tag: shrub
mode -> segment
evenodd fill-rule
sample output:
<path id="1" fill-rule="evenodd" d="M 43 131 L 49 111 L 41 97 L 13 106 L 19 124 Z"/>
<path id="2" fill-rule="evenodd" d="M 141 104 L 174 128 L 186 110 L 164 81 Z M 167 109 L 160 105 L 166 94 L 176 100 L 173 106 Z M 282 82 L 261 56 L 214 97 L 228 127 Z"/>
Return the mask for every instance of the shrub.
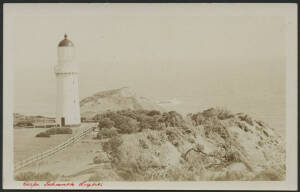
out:
<path id="1" fill-rule="evenodd" d="M 119 147 L 123 142 L 122 138 L 120 136 L 116 136 L 114 137 L 113 137 L 109 140 L 107 142 L 103 143 L 103 150 L 112 156 L 114 161 L 119 160 L 120 150 L 119 152 Z"/>
<path id="2" fill-rule="evenodd" d="M 141 120 L 141 122 L 139 124 L 140 129 L 142 130 L 147 129 L 158 130 L 162 128 L 162 127 L 159 123 L 157 119 L 153 118 L 148 118 Z"/>
<path id="3" fill-rule="evenodd" d="M 160 111 L 154 110 L 150 111 L 146 114 L 150 116 L 159 115 L 161 114 Z"/>
<path id="4" fill-rule="evenodd" d="M 138 122 L 136 120 L 129 118 L 131 119 L 129 119 L 126 121 L 121 123 L 118 127 L 118 132 L 120 133 L 124 133 L 128 134 L 136 132 L 140 130 L 139 125 L 138 127 Z"/>
<path id="5" fill-rule="evenodd" d="M 160 111 L 154 110 L 148 111 L 150 110 L 122 110 L 114 112 L 107 112 L 103 114 L 97 114 L 93 119 L 100 120 L 99 124 L 99 128 L 109 127 L 107 128 L 114 127 L 118 129 L 118 133 L 131 133 L 144 130 L 143 129 L 161 130 L 164 127 L 181 127 L 186 124 L 184 120 L 180 114 L 174 111 L 166 112 L 165 111 L 162 115 Z"/>
<path id="6" fill-rule="evenodd" d="M 151 129 L 152 125 L 151 127 L 150 123 L 144 121 L 139 123 L 140 130 L 149 129 Z"/>
<path id="7" fill-rule="evenodd" d="M 205 122 L 210 120 L 211 118 L 215 119 L 216 118 L 220 120 L 224 120 L 227 119 L 235 117 L 234 116 L 234 114 L 227 110 L 222 108 L 216 108 L 218 109 L 212 108 L 205 110 L 202 112 L 194 114 L 188 114 L 188 117 L 192 120 L 195 125 L 200 125 L 205 124 Z"/>
<path id="8" fill-rule="evenodd" d="M 114 121 L 110 120 L 112 119 L 106 118 L 104 118 L 100 120 L 98 124 L 98 126 L 100 129 L 103 128 L 112 128 L 114 125 L 115 124 Z"/>
<path id="9" fill-rule="evenodd" d="M 240 162 L 241 160 L 240 154 L 239 153 L 235 151 L 236 152 L 228 152 L 225 156 L 225 160 L 229 162 Z"/>
<path id="10" fill-rule="evenodd" d="M 123 134 L 127 134 L 132 133 L 134 132 L 134 128 L 132 127 L 127 123 L 122 123 L 119 127 L 118 132 Z"/>
<path id="11" fill-rule="evenodd" d="M 114 126 L 119 129 L 122 127 L 120 126 L 122 126 L 128 122 L 130 118 L 125 116 L 121 115 L 120 114 L 111 112 L 112 113 L 108 114 L 108 117 L 114 122 Z"/>
<path id="12" fill-rule="evenodd" d="M 47 172 L 41 173 L 37 173 L 29 171 L 30 172 L 22 172 L 16 175 L 15 176 L 15 180 L 20 181 L 55 181 L 58 177 L 58 175 L 52 175 L 51 173 Z"/>
<path id="13" fill-rule="evenodd" d="M 264 122 L 257 120 L 256 119 L 256 123 L 260 126 L 262 127 L 265 126 Z"/>
<path id="14" fill-rule="evenodd" d="M 204 128 L 206 138 L 207 137 L 212 134 L 218 134 L 221 138 L 225 139 L 229 137 L 229 134 L 225 127 L 218 118 L 214 117 L 215 118 L 211 118 L 207 119 L 204 123 Z"/>
<path id="15" fill-rule="evenodd" d="M 97 135 L 97 139 L 110 138 L 115 137 L 113 136 L 117 136 L 118 133 L 116 129 L 112 129 L 104 128 L 105 129 L 101 129 Z"/>
<path id="16" fill-rule="evenodd" d="M 236 125 L 241 129 L 247 132 L 248 130 L 247 126 L 243 123 L 241 122 L 236 122 Z"/>
<path id="17" fill-rule="evenodd" d="M 154 130 L 159 130 L 163 127 L 161 126 L 160 125 L 156 119 L 152 119 L 149 121 L 147 122 L 151 125 L 151 129 Z"/>
<path id="18" fill-rule="evenodd" d="M 151 134 L 147 135 L 147 139 L 154 145 L 161 145 L 167 141 L 167 136 L 164 134 L 154 135 L 150 133 Z"/>
<path id="19" fill-rule="evenodd" d="M 146 149 L 150 148 L 149 147 L 145 141 L 141 139 L 139 139 L 139 144 L 142 148 Z"/>
<path id="20" fill-rule="evenodd" d="M 72 134 L 72 129 L 70 128 L 53 128 L 49 129 L 45 132 L 51 135 L 60 134 Z"/>
<path id="21" fill-rule="evenodd" d="M 41 132 L 37 134 L 36 137 L 50 137 L 50 134 L 45 132 Z"/>
<path id="22" fill-rule="evenodd" d="M 196 125 L 197 126 L 202 124 L 205 120 L 205 118 L 202 113 L 198 113 L 196 114 L 189 114 L 190 119 L 193 121 L 194 125 Z"/>
<path id="23" fill-rule="evenodd" d="M 117 111 L 118 114 L 124 116 L 131 118 L 131 119 L 135 119 L 135 120 L 139 121 L 140 116 L 145 116 L 146 111 L 142 110 L 120 110 L 122 111 Z"/>
<path id="24" fill-rule="evenodd" d="M 218 115 L 218 111 L 217 110 L 213 108 L 209 108 L 209 109 L 203 111 L 202 113 L 204 117 L 208 118 L 212 117 L 216 117 Z"/>
<path id="25" fill-rule="evenodd" d="M 238 117 L 241 118 L 239 119 L 246 122 L 250 125 L 253 126 L 253 121 L 251 117 L 247 115 L 242 115 Z"/>
<path id="26" fill-rule="evenodd" d="M 57 129 L 56 134 L 72 134 L 72 129 L 70 128 L 55 128 Z"/>
<path id="27" fill-rule="evenodd" d="M 268 138 L 269 136 L 269 135 L 264 129 L 263 132 Z"/>
<path id="28" fill-rule="evenodd" d="M 56 133 L 56 129 L 58 128 L 52 128 L 47 130 L 44 132 L 50 135 L 55 135 Z"/>
<path id="29" fill-rule="evenodd" d="M 178 113 L 175 111 L 172 111 L 168 112 L 165 116 L 165 122 L 167 125 L 166 127 L 170 126 L 173 127 L 182 127 L 180 126 L 184 125 L 184 121 L 182 116 Z"/>
<path id="30" fill-rule="evenodd" d="M 230 119 L 228 118 L 233 118 L 234 116 L 231 112 L 225 109 L 218 109 L 218 118 L 221 120 Z"/>
<path id="31" fill-rule="evenodd" d="M 50 137 L 50 135 L 61 134 L 72 134 L 72 129 L 70 128 L 53 128 L 49 129 L 43 132 L 38 133 L 36 136 L 37 137 Z"/>
<path id="32" fill-rule="evenodd" d="M 178 130 L 176 129 L 168 129 L 166 132 L 166 134 L 168 138 L 168 139 L 174 146 L 178 147 L 182 142 L 180 139 L 180 134 Z"/>

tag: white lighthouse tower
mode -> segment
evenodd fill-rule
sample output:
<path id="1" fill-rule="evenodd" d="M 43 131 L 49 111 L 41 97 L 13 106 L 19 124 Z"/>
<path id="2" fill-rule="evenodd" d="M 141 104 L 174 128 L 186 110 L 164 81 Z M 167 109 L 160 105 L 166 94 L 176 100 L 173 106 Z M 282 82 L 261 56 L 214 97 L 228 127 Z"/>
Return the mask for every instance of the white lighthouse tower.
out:
<path id="1" fill-rule="evenodd" d="M 73 43 L 68 39 L 65 33 L 64 39 L 58 43 L 58 62 L 54 69 L 56 76 L 57 81 L 56 116 L 56 123 L 62 126 L 73 126 L 80 125 L 80 107 L 79 100 L 78 79 L 79 69 L 75 61 L 75 48 Z"/>

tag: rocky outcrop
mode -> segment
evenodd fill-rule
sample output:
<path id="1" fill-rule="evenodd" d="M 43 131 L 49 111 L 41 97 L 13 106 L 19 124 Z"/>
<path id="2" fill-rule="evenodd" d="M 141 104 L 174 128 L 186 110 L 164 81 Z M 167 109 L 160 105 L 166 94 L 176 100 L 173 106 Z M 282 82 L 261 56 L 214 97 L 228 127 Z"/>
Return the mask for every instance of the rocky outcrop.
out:
<path id="1" fill-rule="evenodd" d="M 114 148 L 109 149 L 118 151 L 115 155 L 112 162 L 115 171 L 119 176 L 125 180 L 165 180 L 170 181 L 175 180 L 179 181 L 206 180 L 284 180 L 285 176 L 285 141 L 276 133 L 277 132 L 261 121 L 255 120 L 248 115 L 242 113 L 234 114 L 225 110 L 212 108 L 196 114 L 189 114 L 185 120 L 175 115 L 162 120 L 170 123 L 165 127 L 158 129 L 146 129 L 128 134 L 121 134 L 118 136 L 120 141 Z"/>

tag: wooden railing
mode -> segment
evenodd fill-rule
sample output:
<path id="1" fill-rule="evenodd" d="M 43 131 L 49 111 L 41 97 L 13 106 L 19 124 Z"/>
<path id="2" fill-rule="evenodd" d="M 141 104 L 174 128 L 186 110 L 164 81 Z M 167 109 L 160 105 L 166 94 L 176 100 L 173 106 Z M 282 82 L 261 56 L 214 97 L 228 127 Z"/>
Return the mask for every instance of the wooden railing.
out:
<path id="1" fill-rule="evenodd" d="M 44 152 L 39 153 L 23 160 L 19 161 L 14 164 L 14 170 L 16 171 L 29 165 L 37 161 L 39 161 L 51 156 L 58 152 L 63 150 L 70 145 L 77 142 L 83 137 L 92 132 L 95 127 L 93 126 L 90 127 L 80 133 L 76 135 L 71 137 L 63 143 L 59 145 Z"/>

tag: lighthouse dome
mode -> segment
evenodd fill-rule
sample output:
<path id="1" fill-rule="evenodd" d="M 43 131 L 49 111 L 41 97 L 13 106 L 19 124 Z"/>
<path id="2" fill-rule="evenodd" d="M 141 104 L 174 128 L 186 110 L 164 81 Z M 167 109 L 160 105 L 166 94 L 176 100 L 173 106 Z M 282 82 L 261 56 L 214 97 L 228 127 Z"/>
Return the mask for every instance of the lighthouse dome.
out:
<path id="1" fill-rule="evenodd" d="M 67 40 L 67 36 L 65 33 L 64 38 L 64 40 L 60 41 L 58 45 L 58 47 L 73 47 L 74 46 L 73 42 L 68 39 Z"/>

